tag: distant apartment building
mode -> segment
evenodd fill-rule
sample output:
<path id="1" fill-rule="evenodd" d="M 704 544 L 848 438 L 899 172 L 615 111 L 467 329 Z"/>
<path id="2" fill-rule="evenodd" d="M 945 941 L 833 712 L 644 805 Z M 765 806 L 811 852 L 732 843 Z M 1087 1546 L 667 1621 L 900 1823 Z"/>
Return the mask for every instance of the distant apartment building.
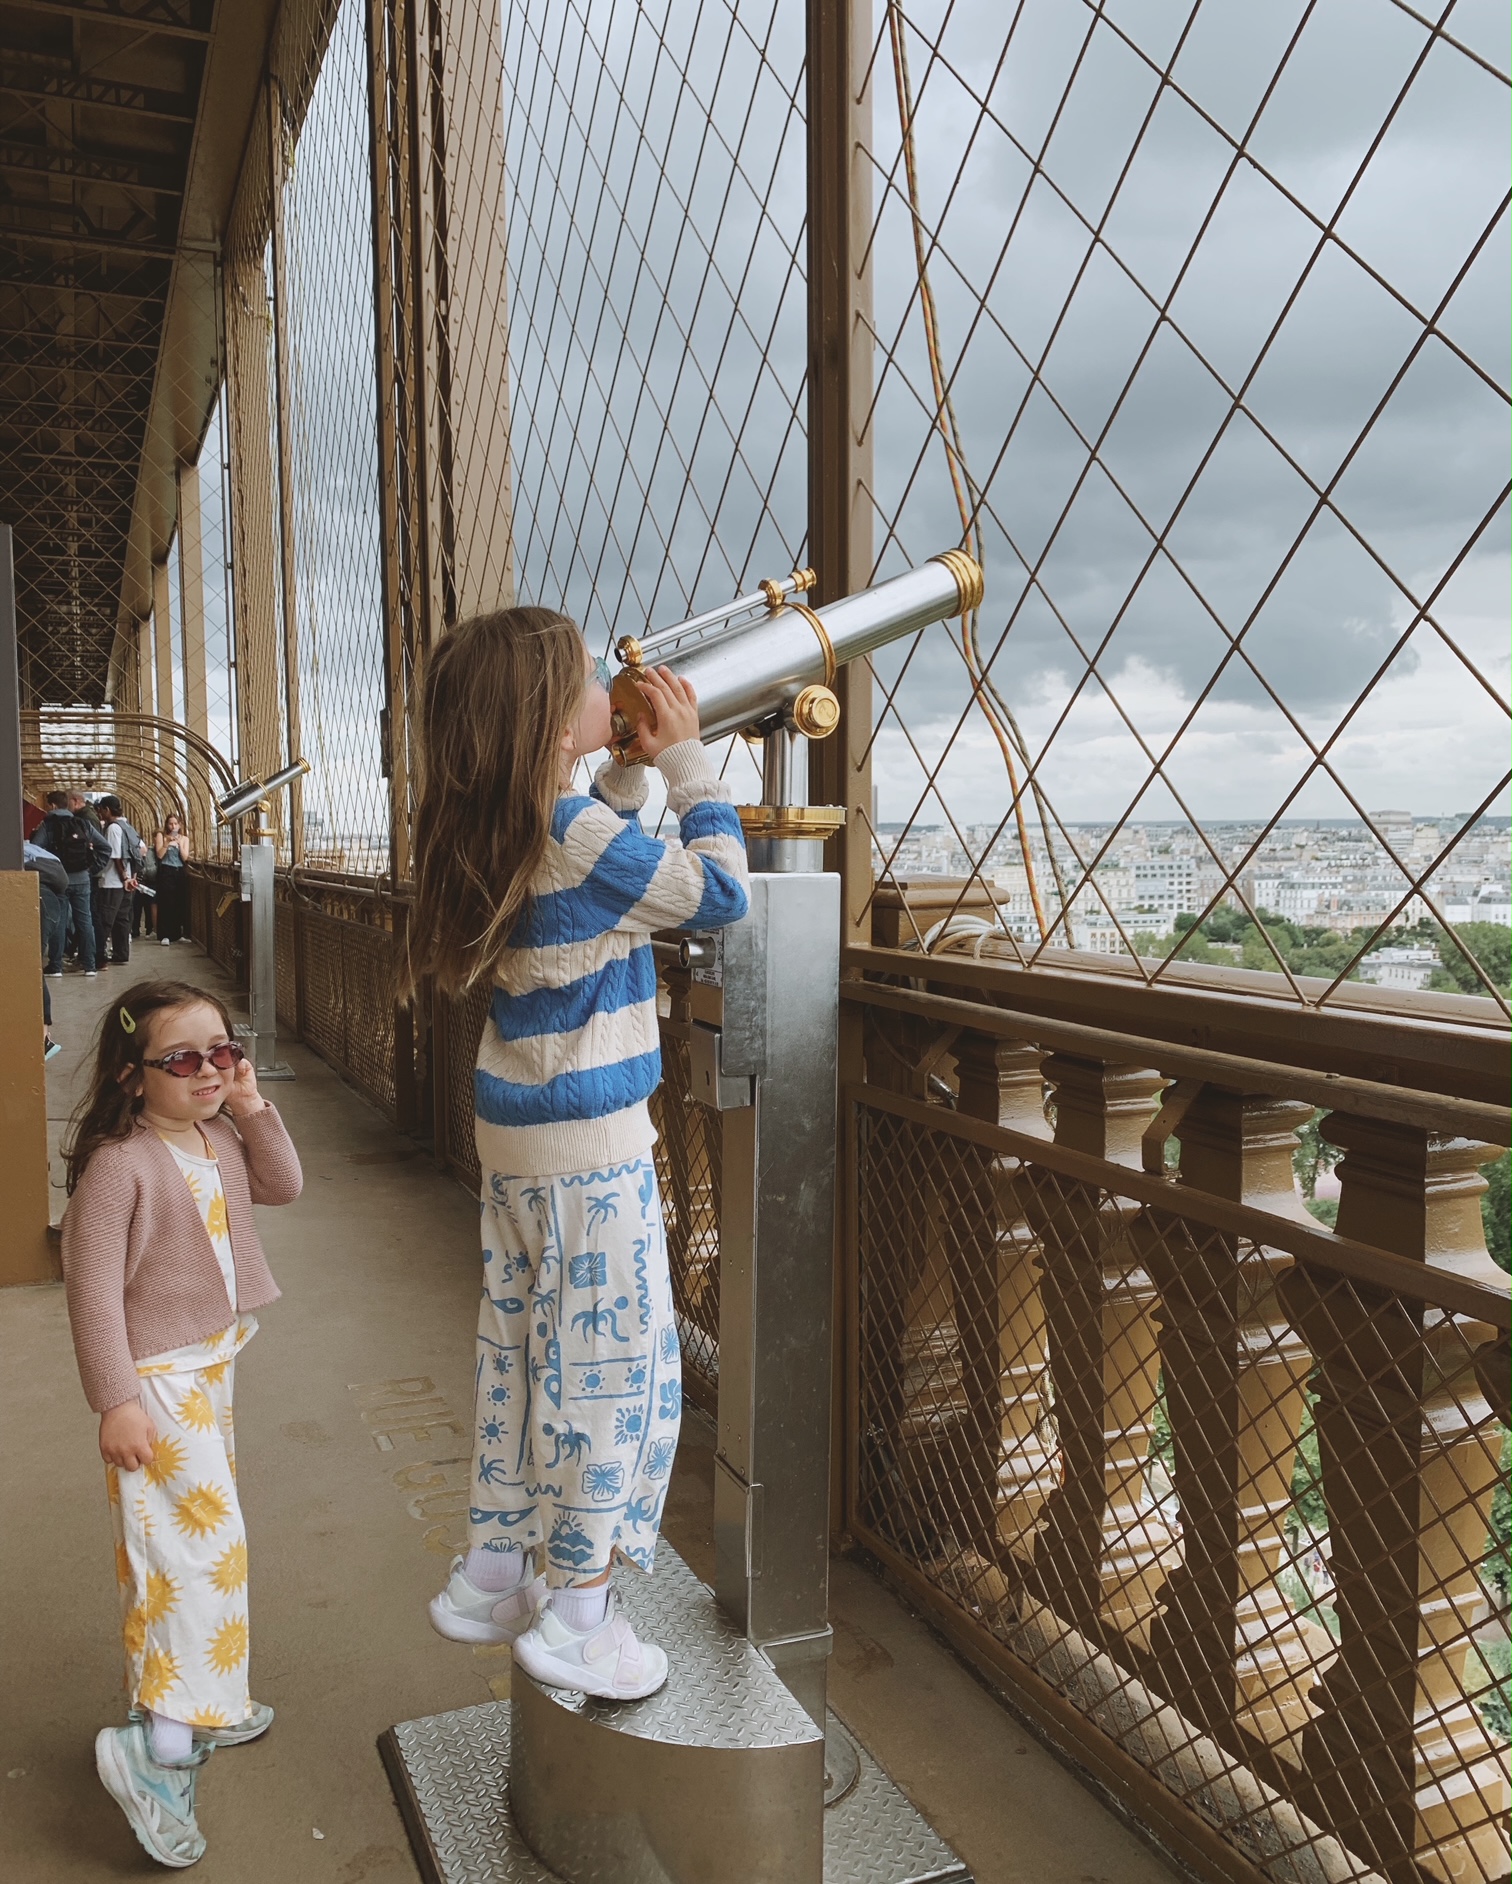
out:
<path id="1" fill-rule="evenodd" d="M 1209 857 L 1173 854 L 1135 860 L 1132 866 L 1132 911 L 1138 913 L 1138 927 L 1148 929 L 1156 927 L 1144 918 L 1151 915 L 1161 919 L 1161 933 L 1170 930 L 1177 913 L 1200 914 L 1221 889 L 1222 875 Z"/>
<path id="2" fill-rule="evenodd" d="M 1340 906 L 1343 886 L 1340 877 L 1333 873 L 1298 872 L 1283 876 L 1255 876 L 1248 881 L 1253 905 L 1288 920 L 1316 926 L 1320 922 L 1331 923 Z"/>
<path id="3" fill-rule="evenodd" d="M 1448 900 L 1439 893 L 1439 907 L 1446 922 L 1452 925 L 1471 922 L 1489 923 L 1512 928 L 1512 902 L 1506 885 L 1483 885 L 1467 898 Z M 1430 887 L 1437 891 L 1436 885 Z"/>
<path id="4" fill-rule="evenodd" d="M 1359 967 L 1358 974 L 1361 981 L 1391 988 L 1419 990 L 1425 987 L 1439 962 L 1437 950 L 1431 947 L 1400 946 L 1382 948 L 1365 957 Z"/>

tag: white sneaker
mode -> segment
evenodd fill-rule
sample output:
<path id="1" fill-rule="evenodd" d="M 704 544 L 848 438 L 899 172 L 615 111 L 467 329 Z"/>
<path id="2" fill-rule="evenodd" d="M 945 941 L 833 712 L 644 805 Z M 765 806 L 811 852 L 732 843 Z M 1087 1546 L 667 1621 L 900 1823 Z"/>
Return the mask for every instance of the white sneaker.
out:
<path id="1" fill-rule="evenodd" d="M 536 1611 L 546 1598 L 547 1588 L 543 1575 L 503 1593 L 479 1590 L 465 1575 L 461 1554 L 454 1559 L 448 1586 L 428 1604 L 429 1620 L 438 1633 L 447 1639 L 477 1645 L 504 1645 L 512 1643 L 530 1625 Z"/>
<path id="2" fill-rule="evenodd" d="M 161 946 L 172 946 L 172 938 L 161 938 Z"/>
<path id="3" fill-rule="evenodd" d="M 94 1745 L 99 1778 L 122 1809 L 141 1846 L 157 1862 L 169 1868 L 189 1868 L 203 1856 L 207 1845 L 194 1817 L 197 1773 L 214 1750 L 209 1744 L 196 1744 L 188 1760 L 170 1765 L 154 1760 L 144 1722 L 136 1719 L 124 1727 L 100 1730 Z"/>
<path id="4" fill-rule="evenodd" d="M 583 1633 L 570 1629 L 548 1602 L 539 1609 L 533 1625 L 514 1641 L 514 1657 L 527 1674 L 545 1684 L 612 1700 L 637 1700 L 657 1692 L 667 1680 L 668 1662 L 664 1650 L 652 1643 L 641 1643 L 627 1619 L 621 1614 L 618 1591 L 611 1591 L 605 1621 Z"/>

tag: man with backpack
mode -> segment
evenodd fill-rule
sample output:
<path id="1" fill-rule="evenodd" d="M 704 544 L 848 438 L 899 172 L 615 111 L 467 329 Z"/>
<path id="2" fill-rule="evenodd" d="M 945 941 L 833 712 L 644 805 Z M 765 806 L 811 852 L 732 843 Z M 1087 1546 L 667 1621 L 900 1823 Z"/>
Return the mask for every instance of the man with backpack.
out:
<path id="1" fill-rule="evenodd" d="M 58 857 L 67 875 L 66 908 L 71 911 L 79 958 L 87 977 L 96 974 L 95 931 L 92 906 L 94 870 L 109 858 L 109 844 L 83 815 L 84 800 L 81 793 L 53 792 L 48 795 L 49 810 L 35 835 L 35 842 Z M 46 974 L 61 976 L 67 915 L 49 939 Z"/>
<path id="2" fill-rule="evenodd" d="M 96 955 L 99 966 L 104 964 L 108 944 L 111 965 L 124 965 L 130 958 L 130 932 L 132 901 L 137 885 L 136 869 L 141 841 L 124 819 L 120 799 L 107 794 L 99 799 L 99 810 L 104 820 L 108 851 L 97 889 Z"/>

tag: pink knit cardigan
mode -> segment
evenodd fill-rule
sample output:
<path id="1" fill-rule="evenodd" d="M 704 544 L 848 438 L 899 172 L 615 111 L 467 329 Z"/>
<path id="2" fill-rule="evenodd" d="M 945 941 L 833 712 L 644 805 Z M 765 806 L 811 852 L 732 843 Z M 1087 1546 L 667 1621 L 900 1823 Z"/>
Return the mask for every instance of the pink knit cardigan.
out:
<path id="1" fill-rule="evenodd" d="M 228 1325 L 232 1315 L 225 1283 L 195 1199 L 169 1148 L 156 1131 L 138 1121 L 128 1137 L 103 1146 L 91 1156 L 62 1220 L 62 1254 L 68 1306 L 78 1366 L 88 1403 L 97 1413 L 137 1398 L 140 1388 L 134 1360 L 204 1339 Z M 270 1105 L 235 1122 L 223 1114 L 203 1126 L 219 1160 L 235 1265 L 239 1312 L 271 1304 L 279 1296 L 254 1224 L 251 1205 L 292 1203 L 303 1189 L 298 1155 L 276 1110 Z"/>

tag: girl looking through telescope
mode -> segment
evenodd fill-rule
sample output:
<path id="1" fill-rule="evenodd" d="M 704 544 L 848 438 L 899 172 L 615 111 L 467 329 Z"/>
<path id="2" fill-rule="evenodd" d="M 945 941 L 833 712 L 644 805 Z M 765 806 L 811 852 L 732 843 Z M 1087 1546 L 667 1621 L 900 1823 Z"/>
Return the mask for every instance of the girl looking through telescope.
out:
<path id="1" fill-rule="evenodd" d="M 609 1699 L 643 1698 L 664 1684 L 668 1659 L 659 1645 L 639 1641 L 609 1584 L 615 1554 L 650 1572 L 681 1419 L 680 1357 L 647 1100 L 660 1078 L 653 930 L 721 928 L 746 916 L 749 892 L 744 841 L 728 788 L 714 774 L 701 742 L 695 692 L 666 668 L 645 670 L 638 747 L 663 775 L 680 845 L 643 834 L 637 816 L 646 796 L 645 764 L 602 764 L 587 796 L 571 786 L 577 760 L 609 744 L 608 675 L 571 621 L 549 609 L 520 607 L 478 617 L 448 632 L 429 658 L 423 690 L 414 913 L 409 926 L 408 991 L 428 975 L 444 994 L 491 989 L 475 1071 L 476 1133 L 482 1176 L 483 1289 L 478 1322 L 474 1448 L 468 1545 L 428 1613 L 442 1636 L 473 1644 L 513 1643 L 515 1657 L 534 1679 Z"/>

